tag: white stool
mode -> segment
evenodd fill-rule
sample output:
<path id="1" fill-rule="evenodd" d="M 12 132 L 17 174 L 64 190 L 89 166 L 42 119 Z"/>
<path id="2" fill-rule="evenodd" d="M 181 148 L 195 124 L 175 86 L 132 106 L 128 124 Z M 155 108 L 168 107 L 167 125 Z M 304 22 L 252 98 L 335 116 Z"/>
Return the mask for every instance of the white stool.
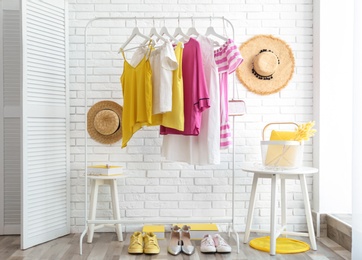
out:
<path id="1" fill-rule="evenodd" d="M 310 240 L 312 249 L 317 250 L 315 235 L 313 225 L 310 205 L 305 175 L 317 173 L 318 169 L 310 167 L 303 167 L 295 169 L 266 169 L 261 165 L 243 165 L 241 170 L 254 173 L 249 207 L 248 212 L 245 234 L 244 239 L 244 243 L 248 243 L 250 232 L 265 232 L 270 233 L 270 255 L 276 255 L 276 239 L 281 235 L 308 236 Z M 308 229 L 308 233 L 302 232 L 290 232 L 286 231 L 286 197 L 285 180 L 288 179 L 299 179 L 303 196 L 306 217 Z M 251 230 L 253 216 L 255 204 L 255 199 L 258 180 L 260 178 L 267 178 L 271 179 L 271 198 L 270 231 L 260 230 Z M 279 179 L 281 180 L 281 227 L 278 231 L 276 227 L 277 222 L 276 211 L 277 205 L 276 190 L 276 184 Z"/>
<path id="2" fill-rule="evenodd" d="M 91 181 L 91 196 L 90 203 L 89 216 L 88 223 L 89 221 L 87 236 L 88 234 L 87 241 L 88 243 L 92 243 L 94 232 L 95 230 L 109 225 L 114 226 L 118 237 L 118 241 L 123 241 L 122 228 L 121 224 L 107 224 L 107 220 L 103 220 L 105 224 L 95 224 L 91 222 L 96 219 L 96 211 L 98 195 L 98 190 L 100 185 L 109 185 L 110 187 L 112 204 L 113 216 L 114 220 L 120 220 L 120 214 L 118 198 L 117 179 L 125 177 L 123 176 L 88 176 Z"/>

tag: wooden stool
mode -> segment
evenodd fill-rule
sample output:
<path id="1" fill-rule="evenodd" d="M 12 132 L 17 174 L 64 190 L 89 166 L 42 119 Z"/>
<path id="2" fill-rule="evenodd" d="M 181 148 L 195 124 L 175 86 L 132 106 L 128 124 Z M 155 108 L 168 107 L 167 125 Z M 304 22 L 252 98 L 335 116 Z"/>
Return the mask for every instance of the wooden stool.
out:
<path id="1" fill-rule="evenodd" d="M 317 173 L 318 169 L 310 167 L 304 167 L 293 169 L 266 169 L 261 165 L 243 165 L 241 170 L 254 173 L 250 200 L 245 233 L 244 239 L 244 243 L 248 243 L 250 232 L 263 232 L 270 233 L 270 255 L 276 255 L 276 239 L 281 235 L 308 236 L 310 240 L 312 249 L 317 250 L 315 235 L 313 225 L 310 205 L 306 181 L 305 175 Z M 285 180 L 288 179 L 299 179 L 303 196 L 306 217 L 308 229 L 308 233 L 302 232 L 290 232 L 286 231 L 286 197 Z M 271 179 L 271 198 L 270 229 L 269 231 L 261 230 L 251 230 L 251 228 L 254 210 L 257 185 L 259 178 L 267 178 Z M 281 227 L 278 231 L 276 227 L 277 221 L 276 211 L 277 205 L 276 190 L 276 184 L 279 179 L 281 180 Z"/>
<path id="2" fill-rule="evenodd" d="M 87 242 L 92 243 L 94 232 L 97 229 L 101 228 L 105 226 L 114 226 L 118 237 L 118 241 L 123 241 L 122 228 L 121 224 L 107 224 L 107 220 L 103 220 L 105 224 L 97 224 L 92 223 L 92 220 L 96 220 L 96 213 L 98 194 L 98 190 L 100 185 L 110 185 L 111 196 L 113 215 L 113 220 L 120 220 L 120 214 L 118 196 L 117 179 L 125 177 L 123 176 L 88 176 L 91 181 L 91 194 L 89 214 L 89 222 L 87 236 L 88 234 Z"/>

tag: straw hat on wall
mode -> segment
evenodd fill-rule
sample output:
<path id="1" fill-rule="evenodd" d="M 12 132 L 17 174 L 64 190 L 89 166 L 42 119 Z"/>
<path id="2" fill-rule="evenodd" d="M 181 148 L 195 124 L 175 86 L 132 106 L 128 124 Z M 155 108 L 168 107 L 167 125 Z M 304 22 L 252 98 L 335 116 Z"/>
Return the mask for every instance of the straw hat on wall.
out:
<path id="1" fill-rule="evenodd" d="M 92 106 L 89 110 L 87 116 L 87 129 L 90 136 L 95 140 L 100 143 L 105 144 L 111 144 L 119 141 L 122 137 L 121 121 L 122 115 L 122 106 L 112 101 L 100 101 Z"/>
<path id="2" fill-rule="evenodd" d="M 237 76 L 241 83 L 250 91 L 262 95 L 266 95 L 278 92 L 279 91 L 286 86 L 293 75 L 295 63 L 293 54 L 291 48 L 283 41 L 271 35 L 258 35 L 248 40 L 239 47 L 239 50 L 244 60 L 243 64 L 236 69 Z"/>

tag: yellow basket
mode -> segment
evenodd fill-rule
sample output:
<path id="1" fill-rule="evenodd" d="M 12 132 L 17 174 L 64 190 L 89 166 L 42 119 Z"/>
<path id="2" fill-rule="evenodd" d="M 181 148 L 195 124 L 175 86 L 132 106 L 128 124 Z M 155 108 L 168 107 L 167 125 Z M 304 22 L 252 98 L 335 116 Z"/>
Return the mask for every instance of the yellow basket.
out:
<path id="1" fill-rule="evenodd" d="M 295 135 L 295 131 L 280 131 L 272 130 L 269 141 L 265 141 L 265 133 L 271 125 L 278 125 L 283 124 L 294 125 L 299 126 L 295 123 L 291 122 L 282 122 L 280 123 L 271 123 L 265 126 L 262 134 L 261 149 L 262 161 L 263 165 L 267 168 L 297 168 L 302 166 L 304 147 L 304 143 L 297 141 L 292 141 Z"/>

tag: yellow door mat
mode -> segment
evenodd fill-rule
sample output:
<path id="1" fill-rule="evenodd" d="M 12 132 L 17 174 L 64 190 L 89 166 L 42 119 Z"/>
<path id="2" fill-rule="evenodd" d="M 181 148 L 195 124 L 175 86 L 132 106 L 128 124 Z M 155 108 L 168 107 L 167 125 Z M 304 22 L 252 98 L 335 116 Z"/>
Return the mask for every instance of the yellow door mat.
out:
<path id="1" fill-rule="evenodd" d="M 276 253 L 281 254 L 291 254 L 304 252 L 309 250 L 310 248 L 308 244 L 302 241 L 297 240 L 288 238 L 279 237 L 276 241 Z M 270 252 L 270 236 L 265 236 L 267 237 L 263 237 L 252 239 L 249 244 L 253 248 L 261 251 Z"/>

